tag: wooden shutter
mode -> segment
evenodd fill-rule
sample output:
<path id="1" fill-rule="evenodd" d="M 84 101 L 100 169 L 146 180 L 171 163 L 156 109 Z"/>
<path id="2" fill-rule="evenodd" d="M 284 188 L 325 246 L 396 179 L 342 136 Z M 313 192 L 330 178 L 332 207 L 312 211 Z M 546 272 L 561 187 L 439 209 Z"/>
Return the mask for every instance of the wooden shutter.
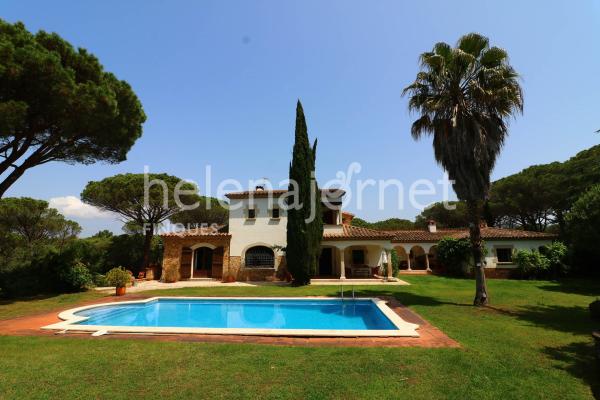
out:
<path id="1" fill-rule="evenodd" d="M 180 267 L 180 279 L 187 279 L 191 278 L 191 268 L 192 256 L 193 250 L 188 247 L 183 247 L 182 249 Z"/>

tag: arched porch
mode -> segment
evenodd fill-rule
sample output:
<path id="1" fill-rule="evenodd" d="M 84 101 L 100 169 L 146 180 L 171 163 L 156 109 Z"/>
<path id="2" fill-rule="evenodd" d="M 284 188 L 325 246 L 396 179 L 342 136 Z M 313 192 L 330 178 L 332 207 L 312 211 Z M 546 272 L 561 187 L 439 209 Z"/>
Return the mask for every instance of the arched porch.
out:
<path id="1" fill-rule="evenodd" d="M 394 248 L 398 256 L 400 270 L 411 271 L 426 271 L 428 272 L 432 270 L 432 260 L 435 264 L 435 253 L 436 247 L 434 243 L 394 243 Z"/>
<path id="2" fill-rule="evenodd" d="M 315 278 L 328 279 L 371 279 L 392 278 L 391 253 L 391 245 L 388 243 L 384 243 L 354 242 L 356 243 L 324 243 L 322 247 L 317 267 Z"/>

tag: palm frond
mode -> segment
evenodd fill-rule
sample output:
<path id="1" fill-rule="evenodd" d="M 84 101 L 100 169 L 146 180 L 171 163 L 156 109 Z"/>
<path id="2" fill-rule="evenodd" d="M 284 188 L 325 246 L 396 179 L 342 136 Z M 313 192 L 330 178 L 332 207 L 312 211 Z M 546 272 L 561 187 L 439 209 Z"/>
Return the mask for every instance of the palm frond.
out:
<path id="1" fill-rule="evenodd" d="M 489 47 L 488 39 L 475 33 L 462 36 L 454 49 L 445 43 L 436 43 L 432 51 L 424 53 L 420 56 L 421 68 L 414 82 L 402 90 L 402 96 L 409 96 L 408 109 L 421 115 L 411 125 L 411 135 L 416 140 L 432 134 L 435 160 L 448 172 L 451 179 L 455 180 L 454 189 L 460 199 L 483 199 L 489 189 L 489 177 L 508 134 L 508 119 L 523 110 L 523 94 L 519 82 L 519 76 L 509 64 L 507 52 L 499 47 Z"/>
<path id="2" fill-rule="evenodd" d="M 484 67 L 489 68 L 494 68 L 500 66 L 504 62 L 508 61 L 508 55 L 505 50 L 498 47 L 491 47 L 483 52 L 481 56 L 481 63 Z"/>
<path id="3" fill-rule="evenodd" d="M 488 38 L 481 35 L 477 33 L 470 33 L 463 36 L 458 40 L 457 47 L 458 48 L 463 51 L 470 54 L 475 57 L 479 57 L 482 51 L 489 46 L 489 42 Z"/>

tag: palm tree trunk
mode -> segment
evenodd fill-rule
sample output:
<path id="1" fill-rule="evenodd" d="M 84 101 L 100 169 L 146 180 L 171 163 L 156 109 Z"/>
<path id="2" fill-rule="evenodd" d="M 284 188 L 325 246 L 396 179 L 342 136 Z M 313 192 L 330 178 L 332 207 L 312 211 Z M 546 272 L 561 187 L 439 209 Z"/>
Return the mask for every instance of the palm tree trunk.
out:
<path id="1" fill-rule="evenodd" d="M 474 305 L 481 306 L 488 304 L 488 298 L 484 267 L 482 262 L 481 231 L 480 224 L 481 220 L 480 215 L 480 205 L 478 201 L 474 200 L 467 200 L 467 206 L 470 222 L 469 232 L 475 271 L 476 287 L 476 292 L 474 301 Z"/>

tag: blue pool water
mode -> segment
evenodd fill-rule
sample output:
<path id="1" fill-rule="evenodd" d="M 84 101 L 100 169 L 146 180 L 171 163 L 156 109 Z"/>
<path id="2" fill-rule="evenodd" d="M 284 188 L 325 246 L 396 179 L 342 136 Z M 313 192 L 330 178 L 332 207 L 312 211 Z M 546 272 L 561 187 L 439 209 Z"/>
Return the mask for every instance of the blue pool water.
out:
<path id="1" fill-rule="evenodd" d="M 85 325 L 165 327 L 216 328 L 295 329 L 360 330 L 393 330 L 398 329 L 371 300 L 341 300 L 333 299 L 286 300 L 204 299 L 158 299 L 147 303 L 103 306 L 77 312 L 76 315 L 90 317 L 78 324 Z"/>

